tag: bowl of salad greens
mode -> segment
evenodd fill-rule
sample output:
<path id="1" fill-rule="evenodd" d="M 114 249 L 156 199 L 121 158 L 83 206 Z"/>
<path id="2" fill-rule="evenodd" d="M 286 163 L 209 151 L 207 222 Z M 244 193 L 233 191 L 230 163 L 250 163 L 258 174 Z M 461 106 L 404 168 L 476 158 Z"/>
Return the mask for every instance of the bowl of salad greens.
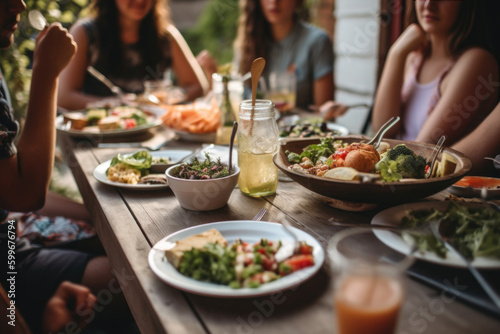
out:
<path id="1" fill-rule="evenodd" d="M 184 163 L 175 165 L 168 168 L 165 173 L 169 184 L 181 207 L 189 210 L 198 211 L 208 211 L 218 209 L 226 205 L 238 181 L 240 169 L 235 164 L 230 173 L 227 164 L 222 163 L 220 159 L 212 159 L 207 152 L 203 161 L 196 158 L 191 163 Z"/>

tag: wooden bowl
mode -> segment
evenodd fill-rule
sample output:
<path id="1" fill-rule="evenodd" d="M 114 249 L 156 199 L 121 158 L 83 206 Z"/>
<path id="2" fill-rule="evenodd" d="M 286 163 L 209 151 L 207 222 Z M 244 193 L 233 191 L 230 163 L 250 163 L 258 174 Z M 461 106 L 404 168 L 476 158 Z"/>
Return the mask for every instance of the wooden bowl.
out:
<path id="1" fill-rule="evenodd" d="M 363 183 L 359 181 L 346 181 L 303 174 L 289 169 L 290 164 L 287 158 L 286 151 L 294 152 L 300 154 L 308 145 L 320 143 L 319 139 L 283 139 L 278 153 L 274 156 L 273 160 L 276 166 L 289 177 L 304 187 L 321 195 L 340 200 L 365 203 L 396 203 L 411 202 L 437 193 L 449 187 L 468 173 L 472 166 L 471 160 L 463 154 L 450 148 L 442 149 L 458 162 L 454 173 L 443 177 L 395 182 L 385 182 L 379 181 Z M 434 149 L 434 145 L 423 143 L 386 139 L 388 143 L 393 147 L 398 144 L 405 144 L 415 152 L 429 161 Z M 347 143 L 358 142 L 368 140 L 362 136 L 344 136 L 335 138 Z"/>

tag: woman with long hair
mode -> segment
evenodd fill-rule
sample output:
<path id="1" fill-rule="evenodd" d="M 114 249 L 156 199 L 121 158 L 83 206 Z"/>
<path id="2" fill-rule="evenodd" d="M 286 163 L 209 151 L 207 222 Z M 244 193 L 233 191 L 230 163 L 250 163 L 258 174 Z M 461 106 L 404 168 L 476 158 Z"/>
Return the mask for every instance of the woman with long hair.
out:
<path id="1" fill-rule="evenodd" d="M 184 89 L 187 99 L 193 99 L 202 95 L 209 87 L 202 70 L 179 32 L 172 24 L 169 17 L 168 0 L 144 0 L 140 1 L 120 0 L 93 0 L 91 4 L 91 17 L 78 21 L 70 30 L 79 47 L 74 59 L 61 75 L 58 104 L 65 109 L 80 109 L 91 103 L 112 95 L 111 91 L 87 72 L 87 67 L 91 65 L 106 76 L 116 85 L 126 92 L 139 94 L 143 92 L 145 80 L 162 80 L 167 70 L 172 68 L 178 85 Z"/>
<path id="2" fill-rule="evenodd" d="M 251 64 L 257 57 L 263 57 L 266 61 L 263 76 L 269 86 L 270 73 L 293 73 L 297 79 L 296 90 L 296 105 L 301 108 L 306 109 L 312 105 L 319 106 L 329 100 L 333 99 L 334 84 L 333 79 L 333 48 L 330 38 L 325 32 L 302 21 L 299 17 L 300 12 L 303 8 L 303 0 L 241 0 L 238 33 L 234 45 L 235 54 L 234 63 L 239 74 L 243 75 L 250 71 Z M 197 56 L 208 78 L 217 70 L 217 65 L 206 50 Z"/>
<path id="3" fill-rule="evenodd" d="M 310 105 L 318 106 L 333 98 L 333 46 L 327 34 L 320 29 L 305 23 L 299 19 L 299 12 L 303 6 L 303 0 L 241 0 L 241 13 L 238 30 L 238 35 L 235 42 L 236 60 L 239 66 L 239 73 L 243 74 L 249 71 L 252 62 L 255 58 L 262 57 L 266 60 L 263 76 L 268 80 L 271 73 L 294 72 L 297 79 L 296 94 L 296 106 L 307 109 Z"/>
<path id="4" fill-rule="evenodd" d="M 401 116 L 402 121 L 388 131 L 387 136 L 424 142 L 437 142 L 441 135 L 447 135 L 446 144 L 450 146 L 472 131 L 488 114 L 496 104 L 498 96 L 498 66 L 494 57 L 488 50 L 487 32 L 481 27 L 480 2 L 473 0 L 450 1 L 408 0 L 409 24 L 407 28 L 390 48 L 377 92 L 373 113 L 373 129 L 377 129 L 392 116 Z"/>

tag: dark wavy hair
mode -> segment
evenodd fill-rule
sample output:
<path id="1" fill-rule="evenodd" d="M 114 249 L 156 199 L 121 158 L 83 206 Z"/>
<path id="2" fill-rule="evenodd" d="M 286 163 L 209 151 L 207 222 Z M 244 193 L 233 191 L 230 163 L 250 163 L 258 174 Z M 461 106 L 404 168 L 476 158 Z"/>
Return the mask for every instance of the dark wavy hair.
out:
<path id="1" fill-rule="evenodd" d="M 170 23 L 170 15 L 168 7 L 168 0 L 153 0 L 153 4 L 152 8 L 142 21 L 140 27 L 138 43 L 146 66 L 155 70 L 164 71 L 169 64 L 161 64 L 164 58 L 163 53 L 168 44 L 168 35 L 167 28 Z M 124 58 L 121 52 L 120 28 L 118 20 L 119 12 L 114 0 L 92 0 L 90 7 L 92 13 L 99 33 L 99 39 L 100 61 L 108 66 L 111 74 L 116 74 L 123 69 Z M 156 67 L 160 64 L 160 68 Z"/>
<path id="2" fill-rule="evenodd" d="M 260 0 L 240 0 L 240 14 L 238 30 L 238 34 L 234 44 L 235 53 L 240 55 L 239 64 L 239 73 L 244 74 L 248 72 L 254 59 L 261 57 L 266 58 L 270 45 L 273 41 L 271 27 L 264 15 L 261 7 Z M 304 0 L 298 0 L 299 7 L 302 7 Z M 299 19 L 299 14 L 296 12 L 295 19 Z"/>
<path id="3" fill-rule="evenodd" d="M 483 3 L 483 1 L 475 0 L 462 0 L 457 20 L 453 28 L 448 41 L 448 49 L 452 56 L 456 56 L 468 48 L 475 46 L 481 47 L 491 52 L 492 51 L 490 36 L 488 35 L 485 23 L 481 18 L 486 8 Z M 406 24 L 407 26 L 413 23 L 420 25 L 417 18 L 415 4 L 415 0 L 407 0 L 407 5 Z"/>

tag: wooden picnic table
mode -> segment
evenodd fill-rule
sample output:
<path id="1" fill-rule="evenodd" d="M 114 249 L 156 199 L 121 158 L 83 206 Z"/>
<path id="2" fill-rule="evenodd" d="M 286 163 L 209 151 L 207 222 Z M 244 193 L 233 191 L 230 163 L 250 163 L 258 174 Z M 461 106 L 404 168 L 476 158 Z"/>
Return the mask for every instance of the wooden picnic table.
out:
<path id="1" fill-rule="evenodd" d="M 332 333 L 335 327 L 332 294 L 332 281 L 327 257 L 323 267 L 315 276 L 296 288 L 264 297 L 231 299 L 207 297 L 180 291 L 164 283 L 153 273 L 148 264 L 148 255 L 153 245 L 165 236 L 188 227 L 214 222 L 232 220 L 250 220 L 261 208 L 267 208 L 268 214 L 264 217 L 265 221 L 278 222 L 283 212 L 294 226 L 314 236 L 326 250 L 328 241 L 335 233 L 344 228 L 332 225 L 328 220 L 332 218 L 340 222 L 369 224 L 372 217 L 386 207 L 382 207 L 366 212 L 347 212 L 327 206 L 322 197 L 293 182 L 280 182 L 276 195 L 260 198 L 253 198 L 243 195 L 236 187 L 226 207 L 208 212 L 194 212 L 181 208 L 171 190 L 139 191 L 114 187 L 100 183 L 93 176 L 94 169 L 101 163 L 110 159 L 119 152 L 125 153 L 137 150 L 130 148 L 111 149 L 95 147 L 95 143 L 82 139 L 75 139 L 64 133 L 58 133 L 59 144 L 78 185 L 86 206 L 92 215 L 96 229 L 123 290 L 134 317 L 142 333 L 268 333 Z M 437 289 L 414 279 L 407 279 L 407 293 L 398 326 L 398 333 L 498 333 L 500 329 L 500 318 L 493 314 L 481 311 L 474 305 L 461 302 L 445 289 Z M 200 147 L 199 143 L 185 142 L 173 140 L 163 149 L 194 149 Z M 459 274 L 453 274 L 449 278 L 450 284 L 465 290 L 469 287 L 463 283 Z M 449 194 L 443 192 L 431 197 L 441 201 Z M 384 246 L 379 242 L 374 242 L 373 247 Z M 429 270 L 439 271 L 442 267 L 436 266 Z"/>

